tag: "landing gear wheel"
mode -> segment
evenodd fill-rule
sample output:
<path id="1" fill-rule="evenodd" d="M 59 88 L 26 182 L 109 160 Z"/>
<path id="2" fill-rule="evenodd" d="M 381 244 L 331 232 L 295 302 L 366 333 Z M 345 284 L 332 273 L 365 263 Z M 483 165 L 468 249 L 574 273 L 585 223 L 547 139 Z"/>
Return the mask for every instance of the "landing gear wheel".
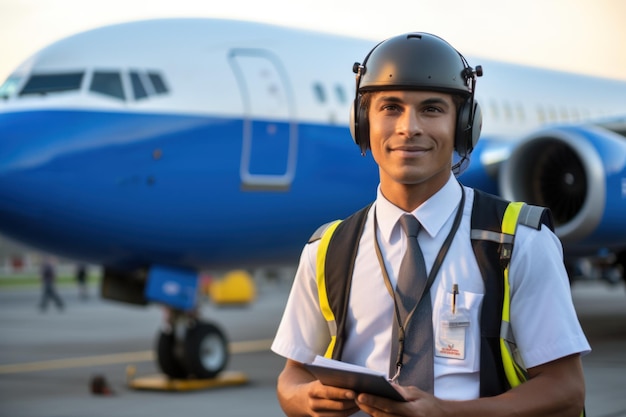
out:
<path id="1" fill-rule="evenodd" d="M 157 359 L 157 363 L 162 372 L 171 379 L 180 379 L 187 378 L 188 373 L 182 363 L 181 358 L 176 354 L 177 348 L 177 343 L 174 334 L 171 332 L 160 331 L 157 336 L 156 347 Z"/>
<path id="2" fill-rule="evenodd" d="M 213 378 L 225 368 L 229 358 L 228 346 L 226 338 L 221 330 L 215 324 L 198 322 L 194 325 L 190 326 L 187 330 L 184 343 L 184 363 L 188 373 L 193 375 L 197 378 Z"/>

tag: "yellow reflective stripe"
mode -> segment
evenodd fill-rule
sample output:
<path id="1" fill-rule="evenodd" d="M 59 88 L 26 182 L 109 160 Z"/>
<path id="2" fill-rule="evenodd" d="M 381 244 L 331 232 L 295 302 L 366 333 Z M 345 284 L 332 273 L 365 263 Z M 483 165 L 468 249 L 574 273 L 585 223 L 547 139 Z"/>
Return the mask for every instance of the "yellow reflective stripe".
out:
<path id="1" fill-rule="evenodd" d="M 334 350 L 336 342 L 336 335 L 332 336 L 331 335 L 331 340 L 327 349 L 324 355 L 324 357 L 328 359 L 332 359 L 332 357 Z"/>
<path id="2" fill-rule="evenodd" d="M 520 211 L 524 204 L 523 202 L 513 202 L 508 205 L 503 218 L 502 225 L 502 233 L 513 235 L 515 234 L 518 219 Z"/>
<path id="3" fill-rule="evenodd" d="M 502 233 L 511 235 L 515 235 L 518 217 L 524 203 L 520 202 L 513 202 L 508 205 L 504 215 L 501 228 L 502 228 Z M 504 271 L 504 296 L 503 305 L 502 320 L 508 322 L 510 321 L 510 291 L 508 273 L 509 268 L 508 264 Z"/>
<path id="4" fill-rule="evenodd" d="M 501 353 L 504 370 L 510 385 L 514 387 L 522 383 L 525 379 L 524 372 L 515 362 L 509 346 L 505 339 L 500 338 Z M 513 202 L 508 205 L 503 218 L 502 225 L 502 234 L 515 235 L 519 215 L 524 203 L 522 202 Z M 510 325 L 510 294 L 509 271 L 509 263 L 504 271 L 504 289 L 503 300 L 502 321 Z"/>
<path id="5" fill-rule="evenodd" d="M 518 377 L 515 369 L 515 365 L 511 355 L 508 349 L 508 346 L 505 340 L 501 338 L 500 341 L 500 346 L 503 366 L 507 380 L 512 387 L 518 386 L 521 382 Z"/>
<path id="6" fill-rule="evenodd" d="M 316 276 L 320 309 L 325 319 L 329 325 L 329 330 L 331 334 L 331 340 L 324 356 L 331 359 L 336 341 L 336 326 L 334 313 L 332 311 L 328 297 L 325 281 L 325 263 L 329 242 L 336 228 L 341 221 L 336 221 L 330 225 L 323 234 L 318 248 L 316 262 Z"/>
<path id="7" fill-rule="evenodd" d="M 504 291 L 502 317 L 502 321 L 508 324 L 510 323 L 510 288 L 509 281 L 508 277 L 509 267 L 507 266 L 504 271 Z"/>

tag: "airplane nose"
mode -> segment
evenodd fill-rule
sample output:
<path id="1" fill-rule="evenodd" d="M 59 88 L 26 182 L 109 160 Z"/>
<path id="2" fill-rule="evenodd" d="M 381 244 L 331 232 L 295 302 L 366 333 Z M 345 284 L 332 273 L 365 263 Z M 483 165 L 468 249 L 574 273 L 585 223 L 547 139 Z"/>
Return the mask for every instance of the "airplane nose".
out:
<path id="1" fill-rule="evenodd" d="M 62 145 L 63 141 L 75 134 L 76 128 L 72 124 L 72 119 L 67 112 L 21 111 L 0 111 L 0 232 L 27 243 L 34 236 L 41 236 L 50 222 L 48 210 L 53 206 L 57 208 L 65 205 L 65 210 L 69 209 L 67 201 L 63 202 L 58 192 L 61 188 L 64 176 L 62 164 L 55 163 L 67 154 L 68 149 Z"/>
<path id="2" fill-rule="evenodd" d="M 33 198 L 42 198 L 46 192 L 39 187 L 35 187 L 29 179 L 28 166 L 32 165 L 28 161 L 34 158 L 32 145 L 36 123 L 25 114 L 17 113 L 0 113 L 0 233 L 18 238 L 41 219 L 41 212 Z"/>
<path id="3" fill-rule="evenodd" d="M 64 133 L 60 118 L 55 120 L 55 115 L 34 111 L 26 112 L 10 112 L 0 113 L 0 171 L 4 176 L 8 173 L 27 170 L 41 164 L 50 154 L 50 150 L 54 148 L 55 138 L 67 135 L 67 126 Z"/>

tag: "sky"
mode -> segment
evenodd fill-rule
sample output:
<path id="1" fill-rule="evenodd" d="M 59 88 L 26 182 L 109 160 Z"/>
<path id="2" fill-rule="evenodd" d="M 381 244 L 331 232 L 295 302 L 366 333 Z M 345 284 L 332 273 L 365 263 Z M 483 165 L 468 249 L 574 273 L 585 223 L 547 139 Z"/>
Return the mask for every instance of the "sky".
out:
<path id="1" fill-rule="evenodd" d="M 64 37 L 99 26 L 135 20 L 170 17 L 206 17 L 250 20 L 365 38 L 377 41 L 409 31 L 431 32 L 444 38 L 466 56 L 490 58 L 542 67 L 626 80 L 626 26 L 623 21 L 626 11 L 626 0 L 427 0 L 361 0 L 54 0 L 0 0 L 0 84 L 24 60 L 41 48 Z"/>

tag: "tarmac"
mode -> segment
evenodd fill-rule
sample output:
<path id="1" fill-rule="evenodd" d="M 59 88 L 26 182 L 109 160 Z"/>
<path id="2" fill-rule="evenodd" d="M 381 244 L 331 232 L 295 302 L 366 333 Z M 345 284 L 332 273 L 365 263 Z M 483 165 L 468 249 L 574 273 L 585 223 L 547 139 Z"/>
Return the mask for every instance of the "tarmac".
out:
<path id="1" fill-rule="evenodd" d="M 200 315 L 219 324 L 231 340 L 231 359 L 226 371 L 245 374 L 248 382 L 242 385 L 186 391 L 137 390 L 129 386 L 127 372 L 134 368 L 135 377 L 158 375 L 152 348 L 164 312 L 159 306 L 135 307 L 99 299 L 93 287 L 89 300 L 81 300 L 75 287 L 64 287 L 60 290 L 66 306 L 62 312 L 51 305 L 45 313 L 37 308 L 40 294 L 38 288 L 0 290 L 0 416 L 20 417 L 149 416 L 252 416 L 265 417 L 283 415 L 276 400 L 275 383 L 285 360 L 268 351 L 289 292 L 290 282 L 278 282 L 259 284 L 255 302 L 246 307 L 219 307 L 208 302 L 203 304 Z M 572 293 L 579 317 L 594 351 L 583 358 L 587 389 L 586 410 L 589 417 L 626 417 L 626 319 L 626 288 L 622 283 L 610 286 L 604 283 L 582 281 L 573 286 Z M 90 385 L 94 377 L 102 377 L 113 392 L 110 396 L 91 394 Z"/>

